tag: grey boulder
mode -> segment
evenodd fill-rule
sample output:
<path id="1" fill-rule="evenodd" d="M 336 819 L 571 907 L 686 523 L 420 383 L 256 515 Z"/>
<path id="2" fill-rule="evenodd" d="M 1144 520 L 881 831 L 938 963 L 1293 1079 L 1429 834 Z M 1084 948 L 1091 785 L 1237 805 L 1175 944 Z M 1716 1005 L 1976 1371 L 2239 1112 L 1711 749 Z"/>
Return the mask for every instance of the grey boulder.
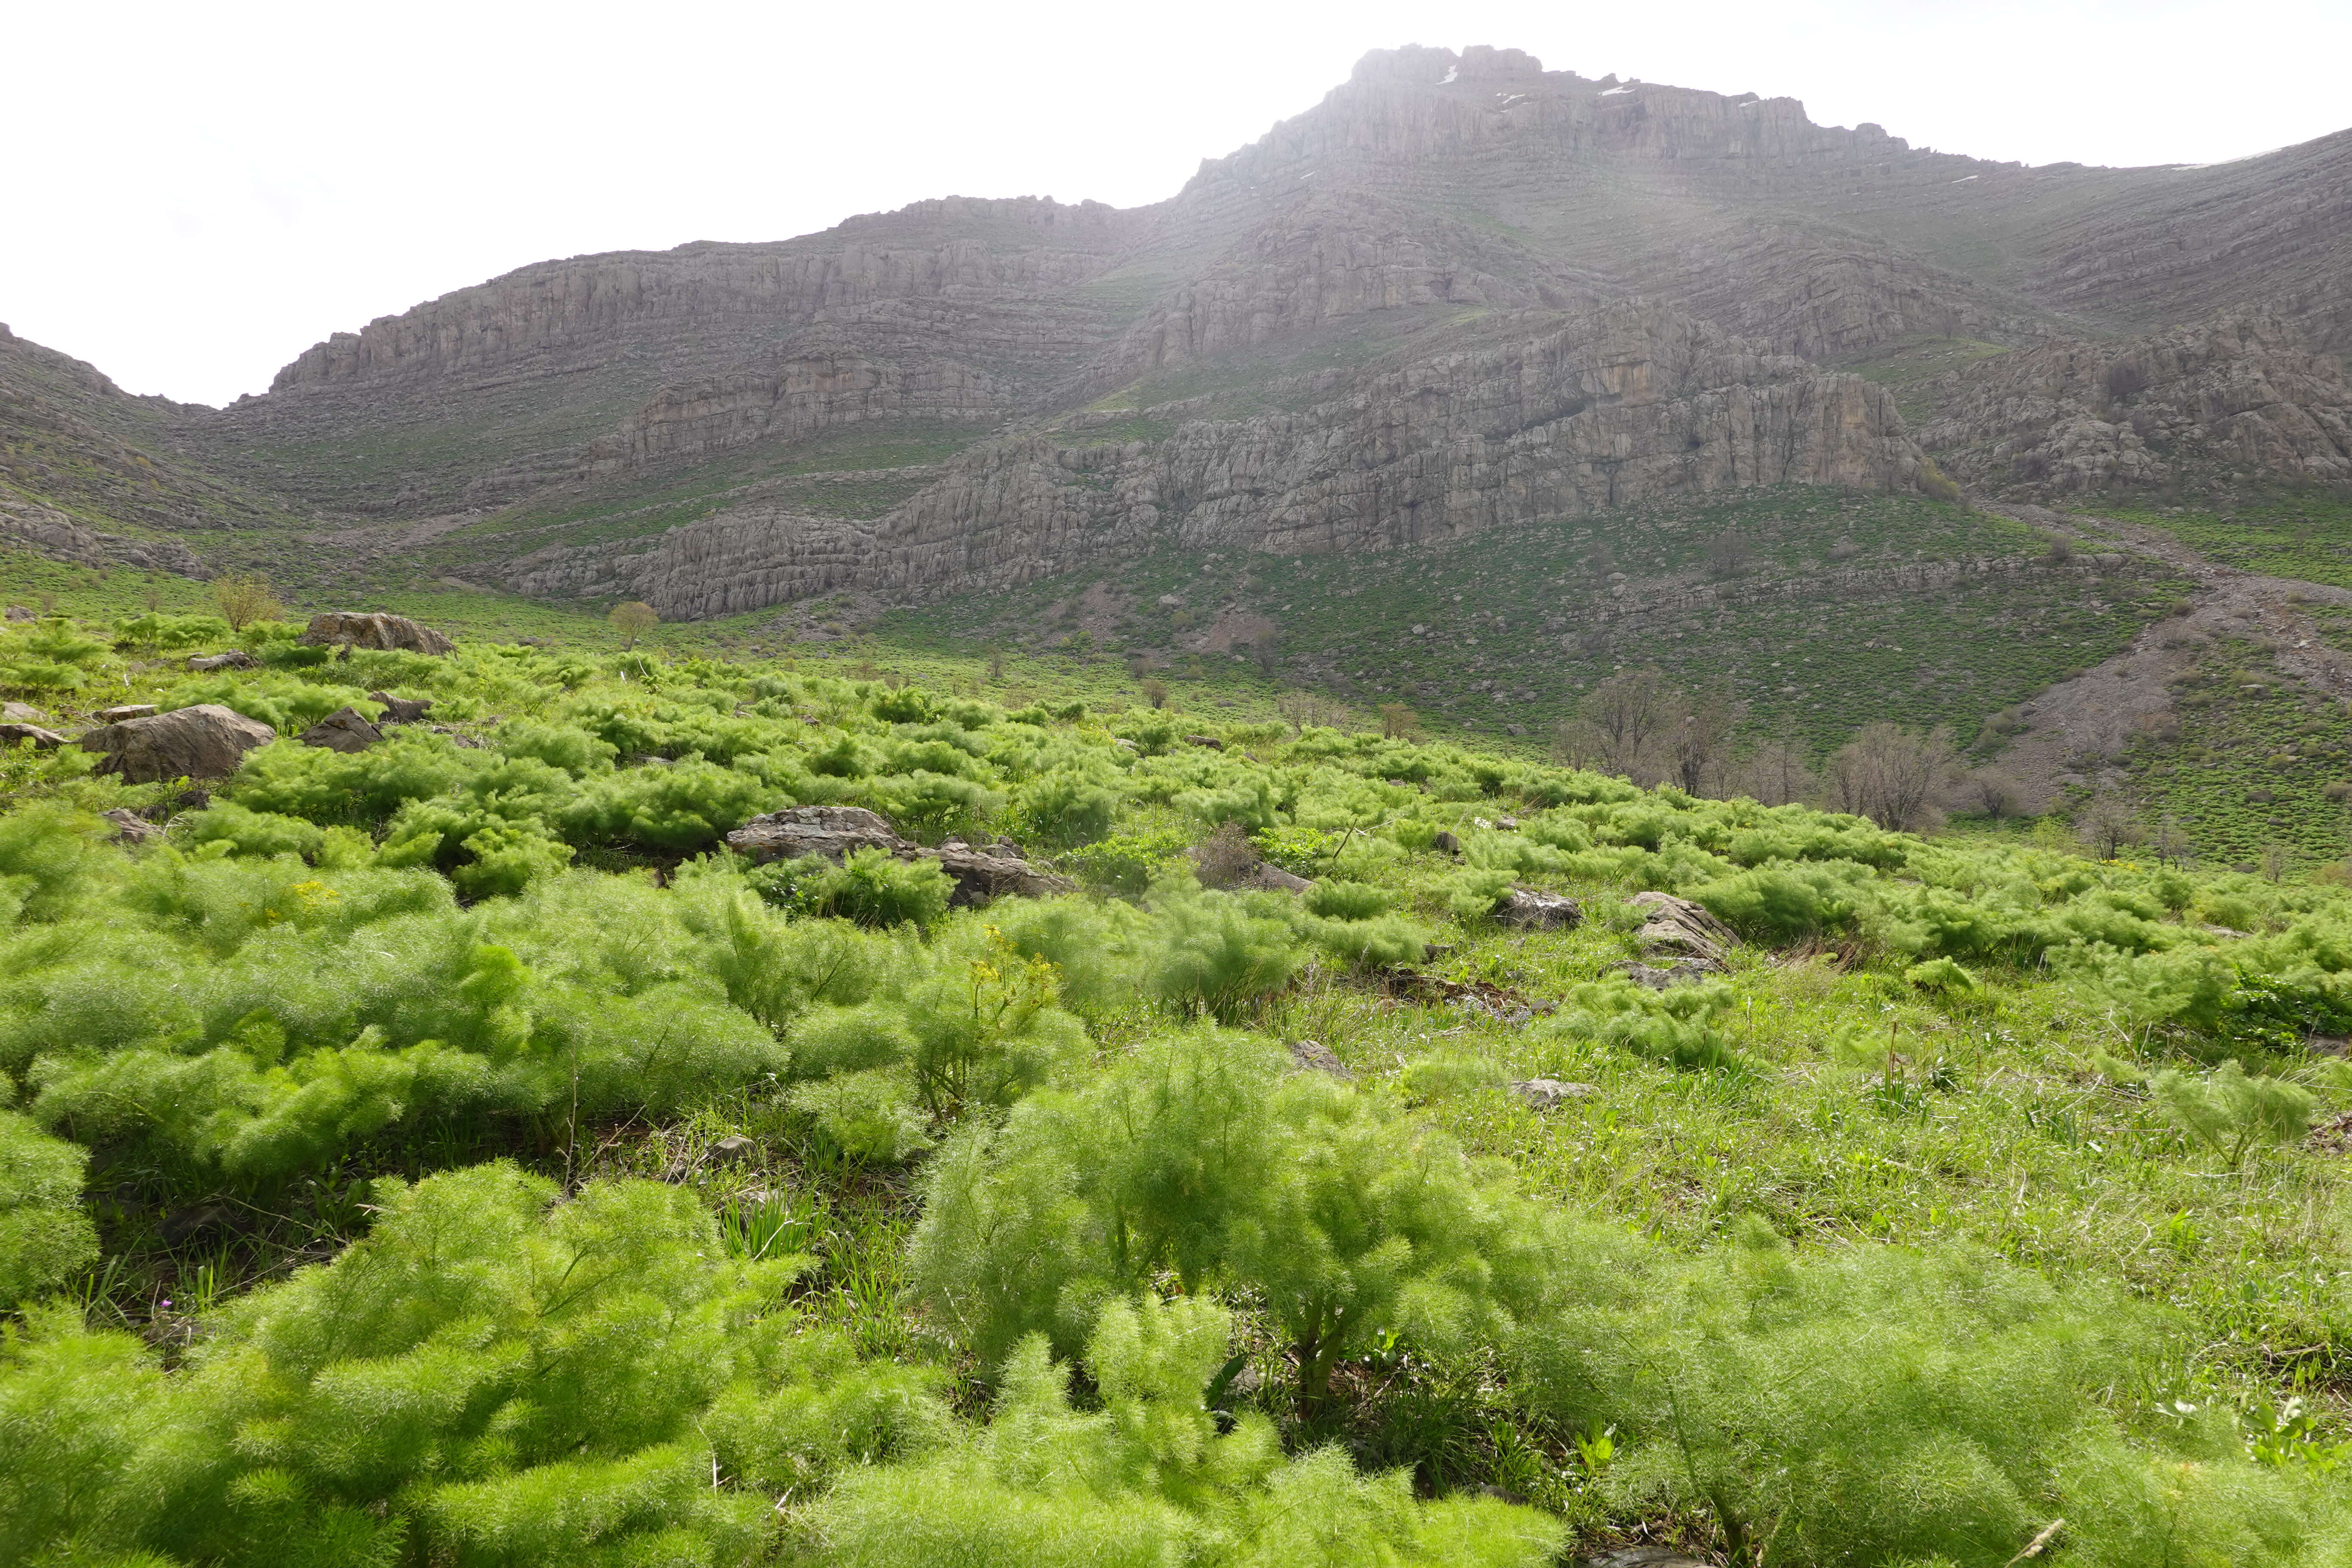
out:
<path id="1" fill-rule="evenodd" d="M 228 669 L 251 669 L 259 668 L 259 661 L 244 650 L 231 649 L 218 654 L 191 656 L 186 662 L 192 672 L 207 673 Z"/>
<path id="2" fill-rule="evenodd" d="M 224 778 L 236 771 L 246 752 L 276 740 L 273 728 L 218 704 L 202 704 L 160 714 L 112 723 L 85 733 L 79 742 L 82 750 L 104 754 L 96 772 L 117 774 L 129 783 L 149 783 L 175 778 Z"/>
<path id="3" fill-rule="evenodd" d="M 380 742 L 383 737 L 376 726 L 353 708 L 347 705 L 308 729 L 299 737 L 301 744 L 349 753 L 363 751 Z"/>
<path id="4" fill-rule="evenodd" d="M 369 650 L 414 652 L 436 657 L 454 652 L 454 643 L 447 637 L 406 617 L 381 613 L 328 612 L 314 616 L 299 640 L 307 646 L 343 646 Z"/>

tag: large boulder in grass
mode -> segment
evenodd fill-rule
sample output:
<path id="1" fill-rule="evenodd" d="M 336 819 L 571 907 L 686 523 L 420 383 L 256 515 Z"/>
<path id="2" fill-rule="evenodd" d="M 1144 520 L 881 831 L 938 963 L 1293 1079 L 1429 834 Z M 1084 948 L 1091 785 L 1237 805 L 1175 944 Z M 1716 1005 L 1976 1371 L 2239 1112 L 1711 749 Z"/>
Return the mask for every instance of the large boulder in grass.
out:
<path id="1" fill-rule="evenodd" d="M 795 806 L 754 818 L 726 837 L 729 847 L 758 863 L 816 855 L 838 862 L 855 849 L 873 847 L 894 853 L 912 847 L 881 815 L 865 808 L 832 805 Z"/>
<path id="2" fill-rule="evenodd" d="M 950 841 L 933 850 L 911 846 L 898 852 L 902 858 L 928 858 L 937 861 L 958 886 L 950 901 L 953 906 L 982 905 L 1003 896 L 1044 897 L 1076 891 L 1076 884 L 1069 878 L 1034 868 L 1023 858 L 975 848 L 960 841 Z"/>
<path id="3" fill-rule="evenodd" d="M 423 721 L 434 706 L 434 699 L 409 700 L 397 698 L 384 692 L 370 692 L 370 700 L 383 709 L 376 723 L 381 724 L 410 723 Z"/>
<path id="4" fill-rule="evenodd" d="M 211 673 L 229 669 L 252 669 L 259 668 L 259 661 L 250 654 L 241 649 L 230 649 L 218 654 L 190 656 L 186 662 L 189 669 L 196 673 Z"/>
<path id="5" fill-rule="evenodd" d="M 1663 891 L 1652 890 L 1635 894 L 1628 902 L 1646 914 L 1647 920 L 1633 938 L 1648 958 L 1683 961 L 1679 967 L 1721 971 L 1728 950 L 1738 945 L 1738 937 L 1705 907 Z"/>
<path id="6" fill-rule="evenodd" d="M 0 722 L 0 746 L 14 746 L 28 740 L 39 750 L 53 750 L 63 743 L 64 737 L 37 724 L 12 720 Z"/>
<path id="7" fill-rule="evenodd" d="M 12 700 L 0 703 L 0 721 L 37 724 L 46 723 L 48 717 L 44 711 L 26 704 Z"/>
<path id="8" fill-rule="evenodd" d="M 119 774 L 126 783 L 150 783 L 176 778 L 224 778 L 236 771 L 246 752 L 276 740 L 273 728 L 218 704 L 202 704 L 147 717 L 131 719 L 90 731 L 80 737 L 80 749 L 104 754 L 96 772 Z"/>
<path id="9" fill-rule="evenodd" d="M 449 637 L 406 617 L 381 613 L 328 612 L 314 616 L 299 640 L 311 646 L 341 646 L 371 650 L 403 651 L 438 656 L 454 652 L 454 644 Z"/>
<path id="10" fill-rule="evenodd" d="M 1041 897 L 1076 890 L 1073 879 L 1034 868 L 1017 856 L 952 840 L 933 850 L 904 839 L 882 815 L 865 808 L 831 805 L 797 806 L 760 816 L 727 836 L 728 847 L 759 863 L 814 855 L 837 862 L 860 848 L 877 848 L 904 860 L 932 860 L 957 884 L 950 902 L 958 906 L 982 904 L 1005 895 Z"/>
<path id="11" fill-rule="evenodd" d="M 345 706 L 306 730 L 299 738 L 302 745 L 333 750 L 345 754 L 363 751 L 379 742 L 383 737 L 376 725 L 352 707 Z"/>
<path id="12" fill-rule="evenodd" d="M 1495 909 L 1495 918 L 1504 926 L 1527 930 L 1572 929 L 1580 922 L 1581 913 L 1578 901 L 1562 896 L 1516 886 L 1507 891 Z"/>

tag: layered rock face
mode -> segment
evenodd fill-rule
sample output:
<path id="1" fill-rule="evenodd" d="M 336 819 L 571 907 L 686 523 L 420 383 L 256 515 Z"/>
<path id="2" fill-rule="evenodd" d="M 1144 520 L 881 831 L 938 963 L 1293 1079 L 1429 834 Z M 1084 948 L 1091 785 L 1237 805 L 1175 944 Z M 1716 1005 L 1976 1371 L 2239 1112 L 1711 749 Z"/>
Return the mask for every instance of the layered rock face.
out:
<path id="1" fill-rule="evenodd" d="M 1292 389 L 1314 398 L 1302 411 L 1238 420 L 1185 419 L 1159 439 L 1088 439 L 1103 419 L 990 445 L 951 463 L 945 477 L 869 528 L 757 507 L 674 530 L 649 549 L 544 552 L 520 563 L 513 585 L 525 592 L 632 592 L 668 617 L 713 616 L 849 587 L 914 595 L 1055 574 L 1105 552 L 1167 544 L 1293 553 L 1391 550 L 1681 492 L 1786 482 L 1902 489 L 1916 484 L 1921 461 L 1884 388 L 1758 350 L 1665 306 L 1629 302 L 1575 318 L 1516 318 L 1487 329 L 1475 346 L 1354 374 L 1331 373 Z"/>
<path id="2" fill-rule="evenodd" d="M 1931 445 L 1967 482 L 2035 493 L 2172 479 L 2202 465 L 2273 480 L 2343 478 L 2342 387 L 2324 356 L 2352 348 L 2352 132 L 2209 170 L 2027 168 L 1914 147 L 1874 125 L 1817 126 L 1796 100 L 1578 76 L 1507 48 L 1378 50 L 1323 100 L 1145 208 L 948 197 L 772 245 L 703 244 L 540 263 L 327 339 L 284 368 L 269 394 L 215 413 L 125 398 L 90 369 L 0 337 L 0 490 L 50 508 L 169 528 L 292 521 L 419 551 L 435 573 L 551 595 L 630 594 L 674 615 L 724 614 L 842 588 L 913 595 L 1059 571 L 1095 552 L 1185 545 L 1301 552 L 1391 550 L 1680 492 L 1789 481 L 1904 488 L 1921 462 L 1885 395 L 1826 367 L 1882 365 L 1932 341 L 1958 340 L 1955 356 L 2016 351 L 1921 389 Z"/>
<path id="3" fill-rule="evenodd" d="M 583 352 L 598 358 L 616 335 L 663 336 L 734 321 L 760 329 L 890 301 L 1048 293 L 1094 275 L 1132 220 L 1097 203 L 1072 207 L 1034 198 L 991 203 L 952 198 L 848 221 L 822 236 L 772 245 L 696 244 L 667 252 L 594 256 L 539 264 L 320 342 L 278 372 L 271 392 L 363 381 L 441 376 Z"/>
<path id="4" fill-rule="evenodd" d="M 2001 356 L 1948 374 L 1936 389 L 1943 413 L 1921 430 L 1922 442 L 1954 476 L 1990 489 L 2028 497 L 2166 481 L 2199 467 L 2336 485 L 2352 482 L 2352 389 L 2336 360 L 2307 352 L 2293 331 L 2273 315 L 2231 315 L 2147 338 L 2105 343 L 2063 342 Z"/>
<path id="5" fill-rule="evenodd" d="M 127 566 L 144 571 L 164 572 L 197 579 L 213 575 L 200 557 L 184 544 L 173 539 L 138 539 L 84 528 L 63 512 L 35 503 L 0 497 L 0 547 L 18 547 L 53 559 L 88 566 Z"/>

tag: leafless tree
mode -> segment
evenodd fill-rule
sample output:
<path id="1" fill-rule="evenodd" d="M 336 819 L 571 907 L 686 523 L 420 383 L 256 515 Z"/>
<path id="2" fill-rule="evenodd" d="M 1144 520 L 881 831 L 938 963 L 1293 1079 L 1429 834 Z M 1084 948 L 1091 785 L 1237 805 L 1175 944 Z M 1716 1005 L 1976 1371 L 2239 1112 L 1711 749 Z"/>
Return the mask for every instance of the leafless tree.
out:
<path id="1" fill-rule="evenodd" d="M 2125 848 L 2141 841 L 2145 834 L 2138 816 L 2128 801 L 2115 792 L 2102 792 L 2079 810 L 2074 820 L 2077 837 L 2102 859 L 2116 859 Z"/>
<path id="2" fill-rule="evenodd" d="M 1601 770 L 1633 778 L 1649 772 L 1651 754 L 1678 718 L 1679 698 L 1655 666 L 1621 672 L 1596 685 L 1579 703 L 1579 718 L 1591 728 Z"/>
<path id="3" fill-rule="evenodd" d="M 1749 541 L 1736 531 L 1727 531 L 1710 540 L 1706 548 L 1705 556 L 1708 571 L 1715 576 L 1727 578 L 1742 574 L 1753 565 L 1757 552 Z"/>
<path id="4" fill-rule="evenodd" d="M 1826 778 L 1830 800 L 1834 808 L 1864 816 L 1893 831 L 1930 831 L 1941 823 L 1936 802 L 1948 787 L 1958 764 L 1948 731 L 1940 727 L 1924 733 L 1887 722 L 1866 726 L 1831 757 Z"/>
<path id="5" fill-rule="evenodd" d="M 1423 732 L 1423 724 L 1418 715 L 1408 706 L 1400 702 L 1389 702 L 1379 705 L 1378 710 L 1383 736 L 1387 738 L 1411 740 L 1419 739 Z"/>
<path id="6" fill-rule="evenodd" d="M 2023 813 L 2024 800 L 2022 788 L 2007 773 L 1992 767 L 1980 767 L 1969 773 L 1961 784 L 1960 797 L 1966 806 L 1998 822 Z"/>
<path id="7" fill-rule="evenodd" d="M 2174 816 L 2168 811 L 2148 827 L 2146 843 L 2160 864 L 2168 865 L 2189 861 L 2194 851 L 2193 842 Z"/>
<path id="8" fill-rule="evenodd" d="M 1170 698 L 1170 689 L 1165 681 L 1153 678 L 1144 679 L 1141 683 L 1141 692 L 1150 707 L 1156 710 L 1165 709 Z"/>
<path id="9" fill-rule="evenodd" d="M 1738 770 L 1739 788 L 1760 804 L 1770 806 L 1801 803 L 1817 797 L 1822 784 L 1811 768 L 1804 751 L 1787 740 L 1775 740 L 1759 744 L 1747 757 Z"/>
<path id="10" fill-rule="evenodd" d="M 1300 689 L 1281 693 L 1276 702 L 1277 713 L 1291 724 L 1297 733 L 1310 727 L 1344 727 L 1349 723 L 1350 715 L 1344 706 L 1319 693 Z"/>
<path id="11" fill-rule="evenodd" d="M 1720 689 L 1703 691 L 1679 704 L 1682 711 L 1671 735 L 1675 775 L 1683 789 L 1694 795 L 1714 795 L 1721 788 L 1729 763 L 1730 745 L 1741 711 L 1740 706 Z"/>

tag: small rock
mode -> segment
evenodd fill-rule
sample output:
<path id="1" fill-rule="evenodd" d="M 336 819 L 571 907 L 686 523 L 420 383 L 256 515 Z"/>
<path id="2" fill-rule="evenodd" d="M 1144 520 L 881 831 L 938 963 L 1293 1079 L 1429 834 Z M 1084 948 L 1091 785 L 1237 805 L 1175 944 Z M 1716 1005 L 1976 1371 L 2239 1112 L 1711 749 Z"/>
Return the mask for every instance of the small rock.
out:
<path id="1" fill-rule="evenodd" d="M 217 654 L 191 656 L 186 662 L 190 671 L 201 673 L 215 672 L 225 669 L 250 669 L 259 668 L 259 663 L 253 656 L 242 650 L 233 649 Z"/>
<path id="2" fill-rule="evenodd" d="M 1610 972 L 1623 973 L 1637 984 L 1656 991 L 1664 991 L 1677 984 L 1695 984 L 1715 970 L 1700 961 L 1663 958 L 1655 965 L 1630 960 L 1608 966 Z"/>
<path id="3" fill-rule="evenodd" d="M 1498 831 L 1515 832 L 1518 830 L 1520 825 L 1516 817 L 1508 816 L 1500 816 L 1494 820 L 1493 826 Z"/>
<path id="4" fill-rule="evenodd" d="M 381 691 L 369 693 L 370 700 L 382 707 L 383 711 L 376 721 L 379 725 L 416 722 L 423 720 L 434 705 L 433 699 L 414 700 L 399 699 Z"/>
<path id="5" fill-rule="evenodd" d="M 1546 1078 L 1539 1078 L 1525 1080 L 1512 1080 L 1509 1086 L 1530 1108 L 1539 1112 L 1550 1111 L 1571 1100 L 1581 1100 L 1598 1098 L 1601 1091 L 1596 1086 Z"/>
<path id="6" fill-rule="evenodd" d="M 1220 739 L 1206 735 L 1196 734 L 1184 736 L 1186 743 L 1195 746 L 1222 751 L 1223 747 L 1223 742 Z"/>
<path id="7" fill-rule="evenodd" d="M 1516 886 L 1506 893 L 1495 910 L 1495 917 L 1500 924 L 1518 929 L 1534 930 L 1572 929 L 1581 921 L 1580 906 L 1572 899 Z"/>
<path id="8" fill-rule="evenodd" d="M 301 744 L 348 753 L 362 752 L 379 742 L 383 737 L 375 726 L 352 707 L 345 706 L 303 731 L 299 738 Z"/>
<path id="9" fill-rule="evenodd" d="M 1315 886 L 1311 879 L 1299 877 L 1270 862 L 1261 861 L 1253 870 L 1233 886 L 1238 889 L 1254 889 L 1302 894 Z"/>
<path id="10" fill-rule="evenodd" d="M 113 841 L 127 846 L 135 846 L 163 836 L 164 831 L 162 826 L 145 820 L 126 808 L 116 808 L 101 813 L 103 818 L 116 826 Z"/>
<path id="11" fill-rule="evenodd" d="M 33 611 L 24 606 L 12 605 L 6 607 L 5 614 L 5 620 L 12 623 L 30 622 L 37 618 Z"/>
<path id="12" fill-rule="evenodd" d="M 37 724 L 46 723 L 48 717 L 45 712 L 27 704 L 15 701 L 0 702 L 0 721 Z"/>
<path id="13" fill-rule="evenodd" d="M 758 1153 L 758 1146 L 752 1139 L 738 1134 L 720 1139 L 712 1144 L 709 1151 L 709 1158 L 715 1163 L 734 1164 L 751 1158 Z"/>
<path id="14" fill-rule="evenodd" d="M 158 710 L 155 704 L 126 704 L 100 710 L 96 716 L 103 722 L 115 723 L 130 720 L 153 716 Z"/>
<path id="15" fill-rule="evenodd" d="M 1328 1047 L 1310 1039 L 1302 1039 L 1291 1043 L 1290 1051 L 1293 1060 L 1300 1069 L 1322 1072 L 1343 1080 L 1352 1080 L 1354 1075 Z"/>
<path id="16" fill-rule="evenodd" d="M 1457 856 L 1461 853 L 1460 840 L 1449 830 L 1441 830 L 1433 837 L 1432 848 L 1440 853 Z"/>
<path id="17" fill-rule="evenodd" d="M 235 1217 L 234 1211 L 223 1205 L 205 1204 L 174 1211 L 165 1216 L 159 1227 L 160 1237 L 166 1246 L 174 1246 L 194 1236 L 229 1227 Z"/>
<path id="18" fill-rule="evenodd" d="M 1703 1562 L 1671 1548 L 1653 1547 L 1634 1547 L 1608 1552 L 1595 1557 L 1578 1559 L 1580 1568 L 1707 1568 Z"/>
<path id="19" fill-rule="evenodd" d="M 36 724 L 11 721 L 0 723 L 0 745 L 12 746 L 29 740 L 39 750 L 53 750 L 63 743 L 66 737 Z"/>

